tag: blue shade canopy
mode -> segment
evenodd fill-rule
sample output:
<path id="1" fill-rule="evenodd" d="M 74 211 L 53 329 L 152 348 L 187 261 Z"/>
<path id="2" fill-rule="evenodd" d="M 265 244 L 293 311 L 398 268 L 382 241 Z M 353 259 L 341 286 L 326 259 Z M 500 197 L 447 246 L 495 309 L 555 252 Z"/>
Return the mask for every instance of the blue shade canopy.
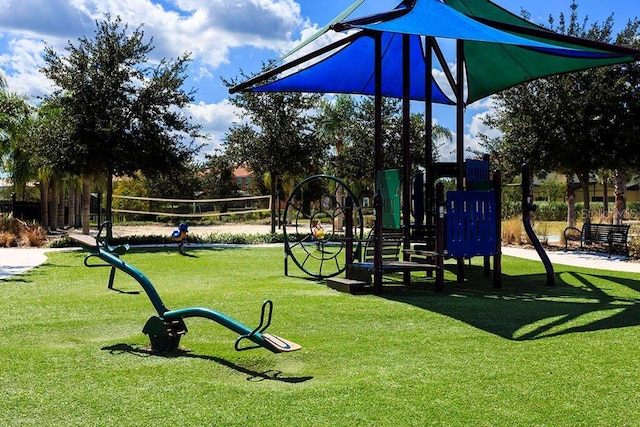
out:
<path id="1" fill-rule="evenodd" d="M 253 88 L 257 92 L 289 92 L 334 93 L 374 95 L 375 59 L 376 52 L 374 35 L 366 32 L 360 32 L 352 38 L 351 42 L 321 61 L 291 75 L 282 78 L 274 82 Z M 402 65 L 402 35 L 384 32 L 381 36 L 382 42 L 382 95 L 387 97 L 402 98 L 403 94 L 402 81 L 403 72 Z M 426 100 L 426 70 L 423 45 L 419 36 L 410 36 L 411 86 L 410 97 L 414 100 Z M 441 104 L 454 104 L 432 79 L 428 79 L 432 87 L 432 101 Z"/>
<path id="2" fill-rule="evenodd" d="M 562 47 L 522 37 L 491 27 L 471 18 L 438 0 L 407 0 L 397 10 L 405 10 L 405 13 L 388 20 L 385 14 L 347 21 L 340 23 L 337 28 L 341 29 L 356 28 L 366 29 L 381 32 L 388 32 L 426 36 L 451 39 L 515 45 L 522 46 L 551 53 L 574 55 L 592 55 L 592 52 L 586 53 L 568 46 Z M 414 5 L 406 7 L 405 3 Z"/>
<path id="3" fill-rule="evenodd" d="M 295 66 L 304 65 L 306 69 L 259 87 L 254 86 L 279 76 L 282 72 L 292 68 L 291 64 L 284 65 L 232 88 L 231 93 L 251 88 L 255 91 L 285 91 L 339 93 L 373 95 L 375 54 L 373 34 L 381 34 L 383 42 L 383 96 L 401 98 L 402 64 L 402 34 L 411 35 L 411 100 L 425 100 L 425 79 L 431 78 L 431 70 L 426 69 L 420 39 L 424 37 L 463 40 L 463 59 L 466 70 L 467 99 L 463 103 L 468 104 L 523 82 L 557 74 L 632 61 L 640 58 L 640 52 L 636 50 L 564 36 L 545 29 L 516 16 L 487 0 L 405 0 L 395 9 L 385 13 L 336 23 L 333 28 L 338 31 L 356 28 L 362 31 L 331 50 L 321 49 L 296 62 Z M 436 84 L 432 83 L 433 93 L 432 102 L 452 104 Z M 328 53 L 329 57 L 316 63 L 318 57 Z M 362 3 L 358 2 L 349 9 L 350 14 Z"/>

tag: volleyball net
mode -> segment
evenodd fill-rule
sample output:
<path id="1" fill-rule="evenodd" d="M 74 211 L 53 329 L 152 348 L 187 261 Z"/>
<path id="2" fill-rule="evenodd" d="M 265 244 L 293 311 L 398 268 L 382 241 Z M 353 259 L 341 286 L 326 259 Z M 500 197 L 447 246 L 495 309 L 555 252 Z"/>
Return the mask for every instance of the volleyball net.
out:
<path id="1" fill-rule="evenodd" d="M 214 199 L 170 199 L 117 195 L 113 195 L 113 205 L 112 212 L 118 214 L 161 216 L 188 218 L 199 218 L 217 216 L 271 212 L 271 196 L 257 196 Z"/>

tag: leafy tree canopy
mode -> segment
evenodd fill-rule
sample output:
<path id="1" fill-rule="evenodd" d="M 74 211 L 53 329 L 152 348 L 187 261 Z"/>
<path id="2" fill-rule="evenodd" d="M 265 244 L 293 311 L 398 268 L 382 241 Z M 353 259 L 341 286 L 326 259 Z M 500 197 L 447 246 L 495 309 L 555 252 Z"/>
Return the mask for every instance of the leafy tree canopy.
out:
<path id="1" fill-rule="evenodd" d="M 66 150 L 70 156 L 64 158 L 68 171 L 79 174 L 113 173 L 117 175 L 132 174 L 141 169 L 146 175 L 167 172 L 186 163 L 197 150 L 194 141 L 199 134 L 199 125 L 192 123 L 182 110 L 193 100 L 193 93 L 182 88 L 190 58 L 187 53 L 174 60 L 163 59 L 155 65 L 151 65 L 148 56 L 153 49 L 152 42 L 144 43 L 144 34 L 140 26 L 132 31 L 119 18 L 113 19 L 107 15 L 105 20 L 97 23 L 97 29 L 93 38 L 81 38 L 75 46 L 70 42 L 66 48 L 66 56 L 61 56 L 50 46 L 46 45 L 44 57 L 46 65 L 41 71 L 60 88 L 52 97 L 64 112 L 64 118 L 69 121 L 70 137 L 59 143 L 69 145 Z"/>
<path id="2" fill-rule="evenodd" d="M 347 95 L 339 95 L 333 101 L 323 100 L 318 118 L 317 131 L 319 136 L 334 148 L 330 164 L 330 168 L 336 175 L 353 182 L 363 179 L 373 181 L 375 172 L 374 151 L 375 107 L 373 99 L 369 97 L 354 97 Z M 403 127 L 400 101 L 384 97 L 382 106 L 383 128 L 383 156 L 385 169 L 398 168 L 402 165 L 402 143 Z M 413 113 L 411 117 L 410 138 L 413 171 L 426 166 L 425 145 L 425 127 L 423 114 Z M 451 131 L 437 125 L 432 127 L 434 141 L 451 138 Z M 439 158 L 438 145 L 434 144 L 434 159 Z"/>
<path id="3" fill-rule="evenodd" d="M 504 135 L 495 139 L 485 138 L 485 146 L 499 163 L 499 167 L 509 175 L 518 174 L 521 163 L 528 162 L 534 171 L 553 170 L 568 174 L 576 174 L 581 181 L 588 180 L 589 174 L 601 168 L 615 169 L 637 164 L 639 151 L 632 147 L 637 144 L 638 116 L 640 112 L 639 69 L 637 64 L 622 64 L 536 80 L 505 91 L 495 96 L 497 110 L 486 118 L 486 124 L 502 131 Z M 614 39 L 612 34 L 613 16 L 600 24 L 596 23 L 589 25 L 587 18 L 580 22 L 577 11 L 578 6 L 574 0 L 571 5 L 572 12 L 567 22 L 562 14 L 556 26 L 553 18 L 549 18 L 549 28 L 561 33 L 588 39 L 634 47 L 638 44 L 639 24 L 637 20 L 629 21 L 623 31 Z"/>

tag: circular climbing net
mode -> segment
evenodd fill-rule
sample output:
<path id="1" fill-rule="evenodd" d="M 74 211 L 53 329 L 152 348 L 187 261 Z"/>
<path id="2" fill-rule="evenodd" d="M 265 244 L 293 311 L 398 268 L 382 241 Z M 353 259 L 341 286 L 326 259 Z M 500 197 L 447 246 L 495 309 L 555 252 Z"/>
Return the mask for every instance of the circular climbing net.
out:
<path id="1" fill-rule="evenodd" d="M 345 238 L 346 232 L 345 201 L 348 196 L 353 200 L 352 221 L 353 227 L 352 234 L 355 242 L 361 241 L 363 234 L 363 213 L 357 199 L 344 182 L 330 175 L 315 175 L 306 179 L 296 186 L 288 200 L 284 212 L 284 224 L 283 229 L 285 252 L 301 270 L 315 278 L 325 278 L 335 276 L 343 272 L 346 267 Z M 354 251 L 358 244 L 353 244 Z"/>

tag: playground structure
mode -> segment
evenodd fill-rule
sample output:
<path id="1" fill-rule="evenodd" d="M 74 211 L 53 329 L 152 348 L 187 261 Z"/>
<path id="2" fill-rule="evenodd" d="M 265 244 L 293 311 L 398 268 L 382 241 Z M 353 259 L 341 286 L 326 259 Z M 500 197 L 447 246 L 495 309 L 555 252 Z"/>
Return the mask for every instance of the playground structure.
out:
<path id="1" fill-rule="evenodd" d="M 288 262 L 290 258 L 297 267 L 312 277 L 322 279 L 336 276 L 344 272 L 350 259 L 354 259 L 353 248 L 347 248 L 346 236 L 350 235 L 358 240 L 362 240 L 364 219 L 362 209 L 353 193 L 344 182 L 335 177 L 323 174 L 309 177 L 298 184 L 293 190 L 286 203 L 283 228 L 285 258 L 284 269 L 288 276 Z"/>
<path id="2" fill-rule="evenodd" d="M 108 288 L 112 288 L 116 268 L 124 272 L 136 280 L 142 287 L 156 311 L 158 315 L 150 317 L 143 328 L 142 332 L 149 336 L 152 349 L 157 352 L 171 352 L 178 348 L 181 337 L 188 332 L 184 319 L 191 317 L 201 317 L 209 319 L 239 334 L 235 344 L 235 349 L 239 351 L 263 347 L 275 353 L 296 351 L 302 346 L 272 334 L 265 333 L 266 329 L 270 326 L 272 318 L 273 304 L 272 300 L 265 300 L 262 306 L 259 326 L 251 328 L 224 314 L 211 309 L 198 307 L 170 310 L 166 307 L 150 280 L 140 270 L 119 258 L 128 250 L 127 246 L 110 246 L 106 237 L 101 236 L 103 229 L 107 228 L 106 236 L 110 235 L 111 222 L 106 222 L 101 225 L 95 238 L 83 235 L 71 235 L 70 237 L 80 243 L 89 253 L 85 258 L 84 262 L 87 267 L 108 266 L 112 268 Z M 93 264 L 89 259 L 98 258 L 107 264 Z M 245 344 L 246 340 L 252 343 Z"/>
<path id="3" fill-rule="evenodd" d="M 430 171 L 418 173 L 408 180 L 402 178 L 400 170 L 378 171 L 374 201 L 375 212 L 380 212 L 381 221 L 376 220 L 369 237 L 363 240 L 362 209 L 351 191 L 340 179 L 323 175 L 309 177 L 298 185 L 288 200 L 285 215 L 289 214 L 284 228 L 285 246 L 285 274 L 289 273 L 286 261 L 290 258 L 305 272 L 318 279 L 325 279 L 331 288 L 354 293 L 370 290 L 378 293 L 382 288 L 382 281 L 376 282 L 375 274 L 403 273 L 403 283 L 410 284 L 412 272 L 423 271 L 432 276 L 435 271 L 436 291 L 444 290 L 444 259 L 458 258 L 457 273 L 458 282 L 464 280 L 464 260 L 477 256 L 484 256 L 484 270 L 486 277 L 491 275 L 490 261 L 493 256 L 493 287 L 501 287 L 501 240 L 500 213 L 501 209 L 500 174 L 496 171 L 490 180 L 489 159 L 480 160 L 468 160 L 463 164 L 465 189 L 461 191 L 449 191 L 445 198 L 442 184 L 434 184 L 435 179 L 458 176 L 457 165 L 434 163 Z M 314 188 L 322 188 L 325 181 L 340 183 L 340 191 L 332 193 L 330 197 Z M 331 226 L 330 232 L 323 232 L 323 239 L 318 239 L 316 229 L 320 217 Z M 291 230 L 296 230 L 296 240 L 290 240 Z M 405 197 L 405 187 L 409 187 L 409 197 Z M 407 215 L 405 206 L 410 205 L 411 209 Z M 374 256 L 367 260 L 365 252 Z M 336 277 L 345 270 L 345 277 Z"/>
<path id="4" fill-rule="evenodd" d="M 460 246 L 453 239 L 446 255 L 458 257 L 457 280 L 464 280 L 464 256 L 494 256 L 494 284 L 499 286 L 500 250 L 496 242 L 488 241 L 486 247 L 472 242 L 480 231 L 479 224 L 489 224 L 485 212 L 493 206 L 490 198 L 476 198 L 471 171 L 464 162 L 465 107 L 483 98 L 523 82 L 556 74 L 602 66 L 636 61 L 640 54 L 638 50 L 565 36 L 535 25 L 489 1 L 465 0 L 403 0 L 395 9 L 361 17 L 349 18 L 364 2 L 357 0 L 354 4 L 287 55 L 297 51 L 328 31 L 345 32 L 341 39 L 291 61 L 282 61 L 229 90 L 232 94 L 240 91 L 271 92 L 347 93 L 374 96 L 374 164 L 377 175 L 383 172 L 383 150 L 384 142 L 382 103 L 383 96 L 402 100 L 402 206 L 403 260 L 409 260 L 413 238 L 437 236 L 434 244 L 436 264 L 440 271 L 445 253 L 442 222 L 446 209 L 455 212 L 460 222 L 447 227 L 449 231 L 459 230 Z M 415 222 L 412 228 L 410 211 L 412 163 L 410 149 L 411 101 L 425 101 L 425 216 L 424 234 Z M 456 163 L 436 164 L 433 158 L 433 103 L 455 106 Z M 383 197 L 377 187 L 375 225 L 373 235 L 375 250 L 373 269 L 374 292 L 382 291 Z M 458 194 L 457 203 L 440 205 L 444 197 L 431 195 L 437 175 L 455 177 Z M 447 95 L 433 76 L 435 58 L 439 64 L 454 96 Z M 440 38 L 455 42 L 455 60 L 447 60 L 440 45 Z M 494 195 L 499 194 L 499 186 L 494 186 Z"/>

